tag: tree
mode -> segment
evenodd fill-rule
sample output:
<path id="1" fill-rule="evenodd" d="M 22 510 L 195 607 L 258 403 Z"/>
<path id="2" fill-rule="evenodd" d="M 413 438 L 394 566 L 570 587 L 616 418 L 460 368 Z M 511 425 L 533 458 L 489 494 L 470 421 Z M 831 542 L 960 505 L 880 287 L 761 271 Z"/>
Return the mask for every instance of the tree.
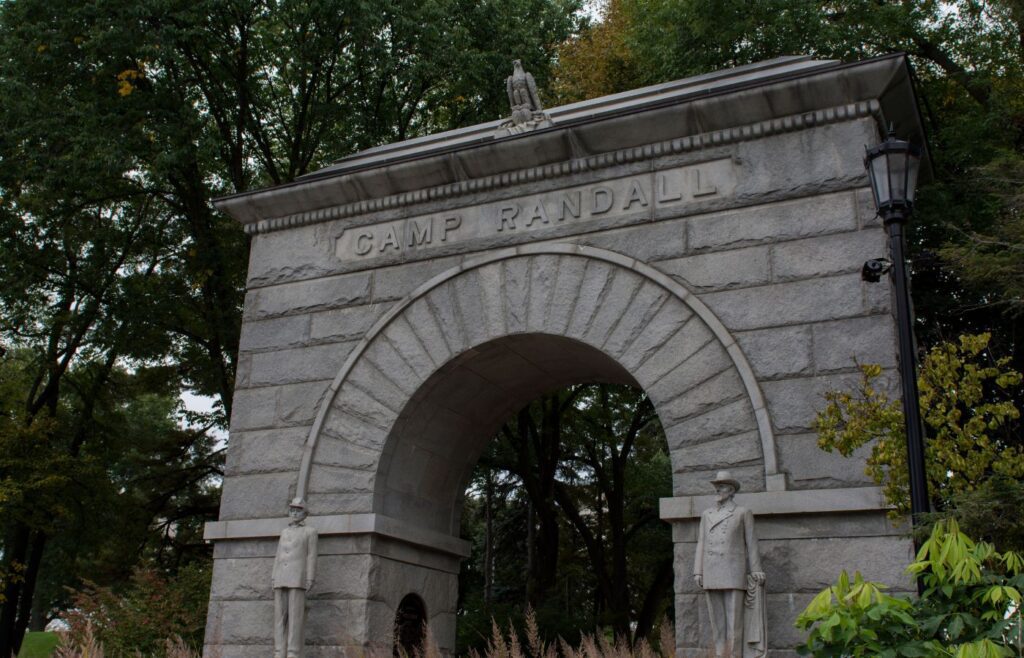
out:
<path id="1" fill-rule="evenodd" d="M 670 603 L 672 550 L 669 528 L 658 519 L 658 499 L 670 493 L 670 469 L 665 439 L 650 401 L 641 391 L 627 386 L 592 384 L 575 386 L 538 398 L 506 423 L 481 460 L 469 489 L 463 515 L 463 532 L 472 538 L 475 550 L 462 576 L 460 635 L 464 644 L 477 643 L 490 632 L 490 618 L 521 617 L 528 605 L 536 610 L 538 622 L 546 634 L 576 640 L 581 628 L 605 628 L 633 643 L 650 634 Z"/>
<path id="2" fill-rule="evenodd" d="M 915 305 L 918 315 L 918 334 L 926 346 L 965 333 L 992 332 L 994 345 L 1010 356 L 1016 371 L 1024 370 L 1020 298 L 1022 288 L 1020 211 L 1021 159 L 1024 155 L 1024 14 L 1019 0 L 946 0 L 933 2 L 770 0 L 752 3 L 741 0 L 607 0 L 601 20 L 562 46 L 553 85 L 563 100 L 577 100 L 785 55 L 806 54 L 825 59 L 855 60 L 892 52 L 905 52 L 910 56 L 930 144 L 935 180 L 920 190 L 911 231 Z"/>
<path id="3" fill-rule="evenodd" d="M 1022 374 L 1009 367 L 1009 357 L 994 358 L 988 351 L 989 334 L 961 336 L 958 343 L 942 343 L 932 348 L 922 361 L 919 377 L 921 414 L 928 430 L 925 452 L 926 476 L 933 503 L 941 509 L 952 496 L 975 490 L 994 475 L 1024 479 L 1024 448 L 1020 441 L 1020 411 L 1013 398 L 1022 383 Z M 904 422 L 899 400 L 890 400 L 878 381 L 882 371 L 877 365 L 863 365 L 861 382 L 855 391 L 830 391 L 826 393 L 826 407 L 817 415 L 815 423 L 820 448 L 849 456 L 862 445 L 871 444 L 871 453 L 867 461 L 867 474 L 884 486 L 887 500 L 894 505 L 896 515 L 905 514 L 909 508 L 909 489 Z"/>
<path id="4" fill-rule="evenodd" d="M 71 482 L 46 475 L 48 467 L 74 473 L 94 448 L 112 445 L 98 419 L 103 401 L 118 398 L 114 384 L 129 373 L 172 386 L 141 391 L 175 397 L 186 388 L 217 399 L 217 422 L 224 427 L 231 412 L 248 242 L 238 226 L 212 209 L 210 198 L 268 184 L 285 183 L 327 162 L 331 156 L 428 131 L 496 117 L 505 112 L 501 82 L 512 59 L 521 56 L 543 81 L 554 46 L 576 25 L 574 0 L 522 0 L 478 3 L 467 0 L 353 2 L 249 0 L 183 2 L 106 0 L 88 4 L 18 0 L 0 5 L 0 91 L 7 100 L 0 110 L 0 310 L 0 342 L 30 357 L 18 362 L 23 374 L 10 403 L 5 448 L 11 451 L 0 480 L 9 483 L 27 475 L 52 489 L 59 500 Z M 17 647 L 28 620 L 47 545 L 67 529 L 48 522 L 58 515 L 38 497 L 15 496 L 26 508 L 4 519 L 1 541 L 5 598 L 0 609 L 0 655 Z M 200 475 L 216 458 L 209 440 L 195 433 L 191 443 L 167 453 L 183 473 Z M 208 500 L 184 506 L 171 481 L 173 468 L 150 482 L 172 488 L 152 499 L 167 506 L 159 514 L 209 513 Z M 17 470 L 35 464 L 34 476 Z M 197 501 L 207 495 L 193 486 Z M 32 460 L 18 457 L 31 448 Z"/>

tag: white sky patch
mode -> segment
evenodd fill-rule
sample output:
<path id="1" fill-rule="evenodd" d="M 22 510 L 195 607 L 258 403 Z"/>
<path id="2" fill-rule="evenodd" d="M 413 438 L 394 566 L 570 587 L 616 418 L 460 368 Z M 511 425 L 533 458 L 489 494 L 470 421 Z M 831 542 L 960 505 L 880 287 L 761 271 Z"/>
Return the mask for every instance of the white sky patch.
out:
<path id="1" fill-rule="evenodd" d="M 195 394 L 191 391 L 184 391 L 180 397 L 182 403 L 186 410 L 201 413 L 209 413 L 214 410 L 216 400 L 214 397 Z M 228 432 L 222 428 L 216 427 L 209 430 L 210 434 L 217 440 L 216 448 L 219 449 L 226 445 L 228 437 Z"/>

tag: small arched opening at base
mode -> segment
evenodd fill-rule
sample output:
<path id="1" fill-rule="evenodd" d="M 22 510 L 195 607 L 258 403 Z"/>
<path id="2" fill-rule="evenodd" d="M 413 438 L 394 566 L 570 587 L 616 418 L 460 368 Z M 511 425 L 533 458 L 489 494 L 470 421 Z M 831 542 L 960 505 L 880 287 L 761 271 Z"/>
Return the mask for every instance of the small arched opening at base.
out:
<path id="1" fill-rule="evenodd" d="M 421 647 L 424 639 L 426 618 L 427 620 L 425 605 L 421 598 L 414 594 L 408 594 L 401 601 L 396 612 L 394 627 L 394 640 L 393 657 L 398 658 L 402 656 L 413 657 Z"/>

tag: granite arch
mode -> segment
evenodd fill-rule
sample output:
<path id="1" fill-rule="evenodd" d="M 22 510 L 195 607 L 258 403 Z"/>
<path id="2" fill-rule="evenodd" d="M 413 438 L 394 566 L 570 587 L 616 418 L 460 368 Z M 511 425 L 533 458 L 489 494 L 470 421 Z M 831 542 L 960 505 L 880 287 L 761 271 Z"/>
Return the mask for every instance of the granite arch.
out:
<path id="1" fill-rule="evenodd" d="M 524 341 L 540 341 L 567 357 L 566 371 L 518 391 L 491 390 L 495 403 L 504 393 L 512 406 L 526 403 L 543 388 L 593 378 L 638 385 L 649 392 L 665 427 L 673 462 L 675 496 L 700 492 L 705 478 L 693 470 L 719 467 L 707 455 L 727 453 L 730 467 L 748 466 L 745 485 L 757 492 L 778 473 L 774 438 L 761 390 L 741 349 L 713 312 L 684 286 L 650 266 L 611 251 L 570 244 L 539 244 L 507 249 L 469 260 L 428 280 L 379 319 L 350 354 L 325 395 L 304 446 L 295 495 L 308 497 L 314 513 L 375 512 L 422 523 L 432 505 L 452 509 L 451 495 L 464 481 L 466 464 L 436 466 L 452 471 L 435 500 L 396 506 L 390 498 L 405 495 L 394 488 L 403 479 L 406 489 L 419 487 L 430 460 L 441 461 L 454 457 L 439 444 L 455 431 L 467 436 L 504 419 L 473 417 L 488 404 L 485 398 L 465 417 L 434 424 L 435 442 L 404 438 L 401 430 L 426 421 L 409 404 L 430 405 L 430 392 L 445 372 L 480 369 L 465 362 L 481 358 L 480 351 L 523 352 Z M 438 532 L 457 532 L 457 514 L 445 522 L 436 517 L 427 525 Z M 316 498 L 344 496 L 351 509 L 327 509 Z M 625 302 L 602 304 L 603 294 L 615 290 L 608 298 Z M 571 301 L 571 309 L 558 308 L 558 298 Z M 412 450 L 395 451 L 402 442 Z M 418 453 L 424 459 L 401 457 Z M 502 407 L 497 414 L 515 412 Z"/>

